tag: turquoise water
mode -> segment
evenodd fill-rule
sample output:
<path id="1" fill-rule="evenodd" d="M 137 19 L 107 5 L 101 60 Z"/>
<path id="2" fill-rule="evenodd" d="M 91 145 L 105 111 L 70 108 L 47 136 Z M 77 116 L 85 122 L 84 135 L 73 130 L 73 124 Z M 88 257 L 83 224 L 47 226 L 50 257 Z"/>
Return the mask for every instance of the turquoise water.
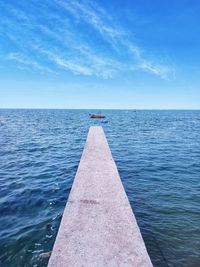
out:
<path id="1" fill-rule="evenodd" d="M 108 124 L 103 124 L 104 129 L 125 188 L 144 238 L 148 251 L 155 266 L 161 267 L 170 266 L 178 266 L 196 267 L 200 266 L 200 120 L 200 111 L 111 111 L 103 111 L 108 117 Z M 89 126 L 98 122 L 89 119 L 88 114 L 92 111 L 80 110 L 0 110 L 0 266 L 6 267 L 29 266 L 39 267 L 47 266 L 48 258 L 43 253 L 51 251 L 56 235 L 64 208 L 82 152 Z"/>

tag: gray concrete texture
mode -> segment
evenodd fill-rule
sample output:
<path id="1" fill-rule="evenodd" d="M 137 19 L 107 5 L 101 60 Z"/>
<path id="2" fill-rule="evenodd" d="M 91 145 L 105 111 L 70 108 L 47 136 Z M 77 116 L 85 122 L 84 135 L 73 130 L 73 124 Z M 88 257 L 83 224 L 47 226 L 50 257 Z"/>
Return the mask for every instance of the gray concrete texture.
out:
<path id="1" fill-rule="evenodd" d="M 105 266 L 114 267 L 118 266 L 123 267 L 133 266 L 138 267 L 148 267 L 152 265 L 134 215 L 120 179 L 116 165 L 114 161 L 102 127 L 98 126 L 92 126 L 89 131 L 86 143 L 70 194 L 67 202 L 57 236 L 49 262 L 48 267 L 62 267 L 66 266 L 75 267 L 83 266 L 92 267 L 103 267 Z"/>

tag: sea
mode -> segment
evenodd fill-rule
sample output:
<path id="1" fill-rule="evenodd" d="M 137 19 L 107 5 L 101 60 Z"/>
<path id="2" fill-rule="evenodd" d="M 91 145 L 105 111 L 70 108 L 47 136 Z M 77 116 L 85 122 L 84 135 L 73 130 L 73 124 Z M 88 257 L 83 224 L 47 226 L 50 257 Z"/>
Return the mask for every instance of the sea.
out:
<path id="1" fill-rule="evenodd" d="M 118 168 L 123 184 L 135 215 L 152 262 L 155 267 L 200 267 L 200 110 L 101 110 L 102 114 L 106 115 L 108 123 L 104 123 L 100 120 L 90 119 L 88 113 L 94 113 L 99 111 L 89 110 L 5 109 L 0 109 L 0 267 L 46 267 L 54 243 L 64 209 L 81 156 L 90 125 L 102 125 Z"/>

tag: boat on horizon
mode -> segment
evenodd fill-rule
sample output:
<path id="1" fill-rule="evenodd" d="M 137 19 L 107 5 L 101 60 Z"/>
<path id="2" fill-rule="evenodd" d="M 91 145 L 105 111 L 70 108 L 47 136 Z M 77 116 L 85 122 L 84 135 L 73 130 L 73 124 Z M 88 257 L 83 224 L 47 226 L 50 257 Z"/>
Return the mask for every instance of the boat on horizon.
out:
<path id="1" fill-rule="evenodd" d="M 89 114 L 90 118 L 95 119 L 104 119 L 107 117 L 105 115 L 95 114 Z"/>

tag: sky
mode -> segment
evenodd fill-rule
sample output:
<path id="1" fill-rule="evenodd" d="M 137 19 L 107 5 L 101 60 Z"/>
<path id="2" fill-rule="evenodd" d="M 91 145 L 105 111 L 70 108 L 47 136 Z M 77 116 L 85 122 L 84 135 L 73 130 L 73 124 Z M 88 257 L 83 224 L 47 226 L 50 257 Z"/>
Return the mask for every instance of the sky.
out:
<path id="1" fill-rule="evenodd" d="M 166 1 L 154 0 L 54 0 L 0 0 L 0 108 L 66 108 L 111 109 L 200 109 L 200 0 L 170 0 Z"/>

